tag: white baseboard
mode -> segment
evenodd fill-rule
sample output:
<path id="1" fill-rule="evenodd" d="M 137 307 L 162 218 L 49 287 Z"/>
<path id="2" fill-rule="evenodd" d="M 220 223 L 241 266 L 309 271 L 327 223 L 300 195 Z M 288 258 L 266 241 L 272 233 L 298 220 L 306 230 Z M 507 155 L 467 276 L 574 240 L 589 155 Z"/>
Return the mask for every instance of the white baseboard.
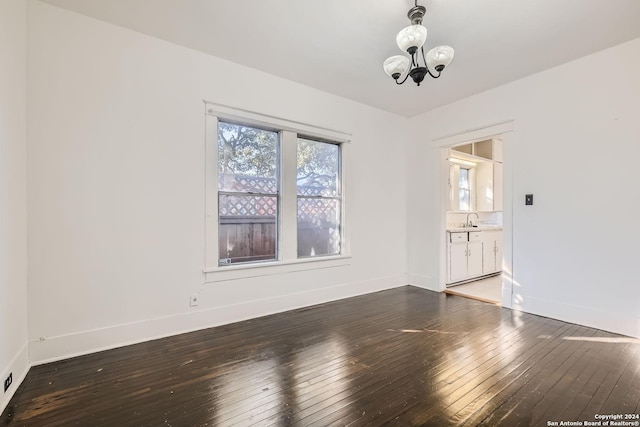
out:
<path id="1" fill-rule="evenodd" d="M 441 291 L 435 278 L 414 275 L 408 276 L 397 276 L 344 284 L 270 298 L 244 302 L 238 304 L 214 307 L 196 311 L 124 324 L 32 341 L 28 343 L 28 357 L 26 345 L 15 358 L 5 376 L 10 372 L 14 372 L 14 383 L 2 400 L 2 407 L 7 404 L 13 393 L 28 371 L 30 365 L 37 365 L 109 349 L 235 322 L 379 291 L 404 286 L 408 284 L 437 292 Z M 514 301 L 513 309 L 635 337 L 640 338 L 640 318 L 624 313 L 608 312 L 525 296 L 522 301 Z"/>
<path id="2" fill-rule="evenodd" d="M 0 374 L 0 378 L 2 379 L 0 386 L 3 386 L 4 378 L 5 380 L 11 372 L 13 380 L 11 385 L 7 391 L 0 396 L 0 413 L 2 413 L 15 393 L 19 386 L 25 378 L 30 368 L 28 349 L 26 341 L 24 344 L 12 360 L 7 368 Z"/>
<path id="3" fill-rule="evenodd" d="M 405 275 L 344 284 L 270 298 L 244 302 L 232 305 L 213 307 L 202 310 L 107 327 L 37 340 L 29 342 L 29 355 L 32 366 L 146 341 L 254 318 L 350 297 L 407 285 L 407 279 Z"/>
<path id="4" fill-rule="evenodd" d="M 440 292 L 444 290 L 439 283 L 437 277 L 431 276 L 409 275 L 408 278 L 408 283 L 411 285 L 436 292 Z"/>
<path id="5" fill-rule="evenodd" d="M 513 300 L 513 309 L 525 312 L 581 325 L 632 337 L 636 338 L 640 338 L 640 317 L 631 314 L 612 311 L 604 311 L 589 307 L 585 307 L 544 299 L 537 298 L 525 295 Z"/>

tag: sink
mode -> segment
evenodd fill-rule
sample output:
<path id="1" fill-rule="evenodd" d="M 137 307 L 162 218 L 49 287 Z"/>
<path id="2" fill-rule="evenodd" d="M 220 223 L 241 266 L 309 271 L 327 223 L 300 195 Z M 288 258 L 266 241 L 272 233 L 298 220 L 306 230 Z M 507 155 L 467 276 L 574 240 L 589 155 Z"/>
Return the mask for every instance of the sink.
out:
<path id="1" fill-rule="evenodd" d="M 502 230 L 502 226 L 492 225 L 474 225 L 471 227 L 466 226 L 464 227 L 451 227 L 447 228 L 447 231 L 454 232 L 482 231 L 501 230 Z"/>
<path id="2" fill-rule="evenodd" d="M 448 231 L 464 232 L 465 231 L 473 231 L 478 229 L 478 226 L 474 226 L 470 227 L 466 226 L 464 227 L 454 227 L 448 228 Z"/>

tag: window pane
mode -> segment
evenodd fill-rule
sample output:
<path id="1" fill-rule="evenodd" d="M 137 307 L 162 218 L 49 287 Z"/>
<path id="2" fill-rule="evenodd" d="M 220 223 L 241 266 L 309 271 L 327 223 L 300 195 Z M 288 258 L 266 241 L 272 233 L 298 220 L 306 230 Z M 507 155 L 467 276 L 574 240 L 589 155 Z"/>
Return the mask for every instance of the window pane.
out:
<path id="1" fill-rule="evenodd" d="M 321 255 L 336 255 L 340 253 L 340 201 L 335 199 L 323 199 L 298 197 L 297 222 L 298 257 L 305 257 Z"/>
<path id="2" fill-rule="evenodd" d="M 298 139 L 297 156 L 297 173 L 298 195 L 303 196 L 339 196 L 339 174 L 340 164 L 339 155 L 340 147 L 335 144 L 327 143 L 304 139 Z"/>
<path id="3" fill-rule="evenodd" d="M 469 190 L 461 189 L 459 191 L 459 209 L 463 211 L 469 211 L 470 209 L 470 194 Z"/>
<path id="4" fill-rule="evenodd" d="M 254 192 L 276 194 L 278 187 L 277 180 L 278 172 L 277 168 L 278 162 L 278 133 L 246 126 L 222 122 L 218 122 L 218 151 L 219 155 L 218 172 L 218 189 L 223 191 Z"/>
<path id="5" fill-rule="evenodd" d="M 467 190 L 470 188 L 469 177 L 469 169 L 467 169 L 461 168 L 459 172 L 460 174 L 460 188 L 463 189 Z"/>
<path id="6" fill-rule="evenodd" d="M 219 195 L 219 261 L 220 265 L 236 263 L 276 259 L 277 207 L 279 203 L 276 196 L 232 195 Z"/>

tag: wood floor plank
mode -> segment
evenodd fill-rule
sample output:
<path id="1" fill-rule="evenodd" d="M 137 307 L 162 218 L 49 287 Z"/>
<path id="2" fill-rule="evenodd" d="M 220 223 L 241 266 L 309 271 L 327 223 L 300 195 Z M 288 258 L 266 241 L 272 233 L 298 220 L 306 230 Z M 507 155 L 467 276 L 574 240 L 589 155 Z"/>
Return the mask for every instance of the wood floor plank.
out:
<path id="1" fill-rule="evenodd" d="M 519 366 L 518 357 L 537 350 L 535 345 L 530 347 L 526 346 L 526 350 L 509 354 L 507 350 L 520 344 L 528 343 L 546 329 L 529 328 L 528 334 L 523 334 L 515 341 L 507 336 L 497 341 L 504 346 L 499 354 L 495 354 L 483 363 L 478 365 L 459 381 L 454 381 L 437 391 L 443 396 L 444 407 L 428 407 L 424 405 L 414 405 L 401 414 L 396 421 L 400 424 L 407 423 L 418 425 L 431 422 L 439 418 L 438 412 L 444 411 L 450 415 L 449 419 L 457 425 L 463 420 L 458 419 L 457 413 L 471 403 L 476 398 L 486 391 L 500 379 L 499 374 L 505 374 L 509 372 L 509 363 L 515 363 Z M 495 365 L 502 361 L 503 365 Z M 484 361 L 481 357 L 477 361 Z"/>
<path id="2" fill-rule="evenodd" d="M 618 354 L 619 358 L 612 360 L 605 366 L 606 370 L 606 375 L 599 385 L 596 391 L 592 396 L 585 408 L 580 415 L 582 419 L 592 421 L 596 413 L 602 413 L 602 409 L 615 389 L 616 385 L 620 380 L 626 368 L 631 364 L 636 364 L 638 360 L 634 357 L 639 347 L 632 345 L 626 345 L 622 351 Z M 611 401 L 609 407 L 620 411 L 616 413 L 623 413 L 624 408 L 619 400 L 615 402 Z"/>
<path id="3" fill-rule="evenodd" d="M 490 426 L 543 425 L 547 419 L 577 420 L 592 417 L 595 410 L 610 413 L 637 413 L 640 403 L 640 343 L 629 338 L 559 321 L 504 309 L 495 305 L 412 287 L 403 287 L 92 354 L 32 368 L 0 418 L 0 426 L 231 426 L 375 426 L 379 425 Z"/>
<path id="4" fill-rule="evenodd" d="M 459 409 L 452 417 L 458 426 L 476 425 L 484 419 L 488 413 L 493 412 L 506 396 L 513 395 L 514 386 L 533 368 L 538 360 L 554 348 L 555 343 L 546 339 L 542 339 L 526 351 L 519 354 L 513 360 L 494 381 L 485 385 L 484 389 L 468 396 L 471 397 L 476 396 L 471 402 L 459 401 L 452 405 L 452 410 Z M 555 325 L 558 327 L 551 334 L 556 335 L 566 330 L 569 325 Z"/>
<path id="5" fill-rule="evenodd" d="M 532 416 L 532 424 L 546 424 L 546 421 L 555 420 L 564 409 L 562 402 L 562 398 L 566 396 L 566 392 L 569 387 L 586 367 L 586 364 L 580 363 L 593 348 L 593 346 L 583 345 L 578 348 L 553 372 L 545 377 L 546 384 L 541 384 L 540 389 L 546 390 L 539 401 L 531 410 Z M 597 331 L 591 330 L 585 332 L 584 337 L 593 337 Z"/>
<path id="6" fill-rule="evenodd" d="M 383 378 L 376 383 L 368 384 L 366 390 L 366 394 L 360 394 L 361 398 L 365 397 L 369 394 L 375 394 L 381 389 L 387 389 L 393 392 L 393 387 L 407 388 L 406 384 L 415 381 L 414 367 L 409 363 L 403 361 L 397 365 L 402 367 L 402 371 L 393 377 L 393 382 L 388 382 Z M 433 364 L 423 364 L 420 368 L 422 371 L 426 367 L 429 376 L 438 375 L 442 375 L 443 370 L 447 368 L 449 362 L 446 357 L 441 359 L 439 363 Z M 319 425 L 325 424 L 331 422 L 335 419 L 335 414 L 330 414 L 322 418 L 323 414 L 316 414 L 312 419 L 317 419 Z M 362 413 L 369 414 L 367 418 L 380 412 L 380 409 L 364 406 Z M 334 410 L 338 408 L 342 409 L 343 406 L 352 404 L 352 400 L 347 400 L 332 404 L 330 408 Z M 425 347 L 417 349 L 425 354 L 430 354 L 431 347 Z M 424 357 L 414 357 L 413 362 L 425 361 Z M 455 351 L 459 357 L 464 358 L 465 352 Z M 467 336 L 461 340 L 462 344 L 469 340 L 469 336 Z M 485 342 L 493 342 L 488 337 L 484 337 Z M 376 406 L 380 402 L 371 402 Z M 360 421 L 360 416 L 355 417 Z M 305 423 L 311 420 L 305 419 Z M 452 346 L 453 349 L 458 346 Z M 395 396 L 395 393 L 389 393 Z"/>
<path id="7" fill-rule="evenodd" d="M 618 380 L 605 403 L 600 410 L 601 413 L 607 413 L 621 407 L 625 409 L 626 413 L 634 413 L 637 403 L 640 398 L 640 362 L 638 354 L 638 349 L 634 347 L 635 352 L 627 365 L 620 375 Z"/>
<path id="8" fill-rule="evenodd" d="M 498 425 L 512 426 L 521 425 L 533 425 L 533 419 L 535 415 L 532 411 L 544 396 L 544 393 L 558 381 L 552 376 L 557 372 L 568 367 L 566 362 L 576 350 L 580 343 L 563 340 L 567 336 L 572 336 L 577 333 L 582 335 L 582 328 L 573 324 L 562 336 L 558 338 L 560 342 L 541 358 L 536 365 L 536 369 L 531 369 L 518 381 L 516 393 L 509 399 L 508 403 L 499 407 L 494 411 L 480 424 L 489 426 Z"/>

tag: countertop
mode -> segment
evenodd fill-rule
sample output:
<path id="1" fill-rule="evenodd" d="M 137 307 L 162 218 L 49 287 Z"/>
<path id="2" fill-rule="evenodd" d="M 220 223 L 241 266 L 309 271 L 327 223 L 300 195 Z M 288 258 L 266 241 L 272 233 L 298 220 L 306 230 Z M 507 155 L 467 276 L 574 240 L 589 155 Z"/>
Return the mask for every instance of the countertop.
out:
<path id="1" fill-rule="evenodd" d="M 445 231 L 452 232 L 458 232 L 481 231 L 502 231 L 502 226 L 488 225 L 479 225 L 481 226 L 473 227 L 450 227 Z"/>

